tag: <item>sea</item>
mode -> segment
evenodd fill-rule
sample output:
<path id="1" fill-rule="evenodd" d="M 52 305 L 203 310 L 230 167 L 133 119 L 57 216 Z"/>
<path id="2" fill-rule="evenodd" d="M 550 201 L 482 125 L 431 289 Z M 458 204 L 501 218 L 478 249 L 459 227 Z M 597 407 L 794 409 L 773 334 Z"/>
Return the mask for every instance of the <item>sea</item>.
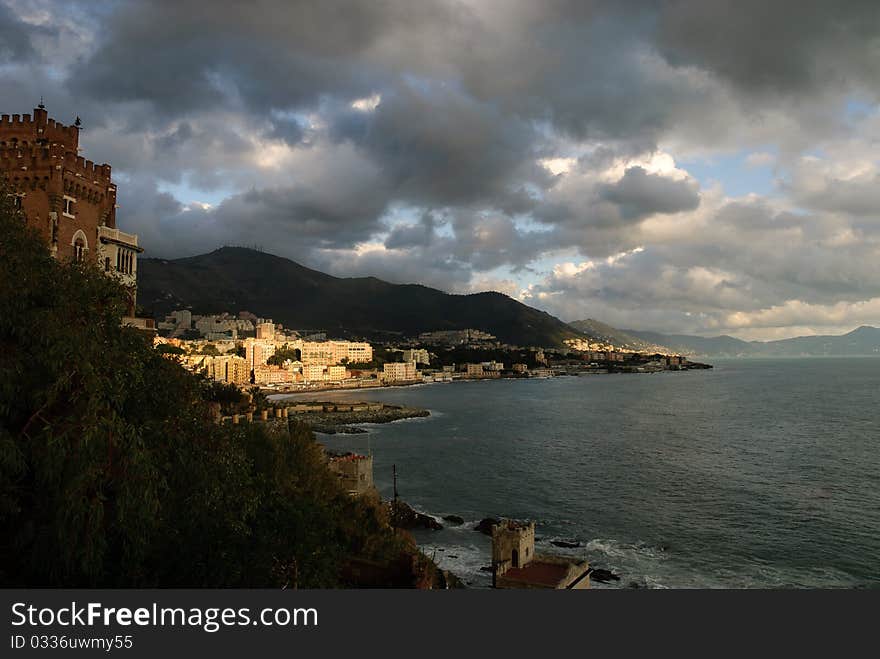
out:
<path id="1" fill-rule="evenodd" d="M 715 360 L 714 370 L 473 381 L 310 395 L 323 400 L 372 400 L 430 409 L 430 417 L 366 426 L 368 434 L 317 436 L 330 450 L 373 453 L 375 484 L 386 499 L 392 497 L 394 467 L 400 497 L 419 511 L 438 517 L 457 515 L 466 523 L 414 532 L 422 550 L 472 588 L 490 587 L 490 538 L 472 529 L 479 520 L 489 517 L 536 521 L 536 552 L 575 556 L 618 575 L 619 581 L 592 584 L 599 588 L 880 588 L 880 358 Z M 553 541 L 577 546 L 559 548 Z"/>

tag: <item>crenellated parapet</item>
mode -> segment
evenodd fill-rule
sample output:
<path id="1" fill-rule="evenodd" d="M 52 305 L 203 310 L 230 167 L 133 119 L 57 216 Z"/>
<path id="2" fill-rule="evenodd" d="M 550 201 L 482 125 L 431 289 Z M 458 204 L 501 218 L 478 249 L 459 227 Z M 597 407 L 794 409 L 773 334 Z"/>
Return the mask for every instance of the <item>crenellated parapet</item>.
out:
<path id="1" fill-rule="evenodd" d="M 66 125 L 48 117 L 46 110 L 42 108 L 34 108 L 34 114 L 4 114 L 0 115 L 0 146 L 7 145 L 11 143 L 24 144 L 28 146 L 39 144 L 47 145 L 56 144 L 62 144 L 69 150 L 76 153 L 78 148 L 79 128 L 74 125 Z"/>
<path id="2" fill-rule="evenodd" d="M 111 185 L 112 169 L 109 164 L 99 164 L 80 156 L 66 148 L 61 144 L 54 144 L 46 146 L 0 146 L 0 169 L 7 171 L 61 170 L 65 170 L 83 179 L 88 182 L 107 186 Z"/>

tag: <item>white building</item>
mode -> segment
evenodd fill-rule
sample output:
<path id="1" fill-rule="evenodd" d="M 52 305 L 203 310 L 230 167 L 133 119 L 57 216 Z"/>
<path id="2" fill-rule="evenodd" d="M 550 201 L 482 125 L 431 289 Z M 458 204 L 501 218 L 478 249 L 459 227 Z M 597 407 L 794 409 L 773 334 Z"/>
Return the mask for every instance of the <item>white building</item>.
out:
<path id="1" fill-rule="evenodd" d="M 383 365 L 382 379 L 387 382 L 393 382 L 412 381 L 419 378 L 421 374 L 417 371 L 415 362 L 398 362 L 396 363 L 387 363 Z"/>
<path id="2" fill-rule="evenodd" d="M 373 357 L 372 347 L 369 343 L 363 342 L 335 341 L 295 341 L 288 344 L 290 348 L 300 350 L 301 360 L 304 364 L 313 364 L 334 365 L 344 363 L 369 363 Z"/>
<path id="3" fill-rule="evenodd" d="M 275 334 L 275 327 L 271 320 L 267 320 L 256 325 L 256 339 L 274 340 Z"/>
<path id="4" fill-rule="evenodd" d="M 346 367 L 341 365 L 331 365 L 327 367 L 325 375 L 326 380 L 331 381 L 340 381 L 345 379 L 349 376 Z"/>
<path id="5" fill-rule="evenodd" d="M 403 351 L 403 361 L 406 362 L 411 361 L 419 364 L 430 365 L 430 355 L 428 351 L 424 349 L 408 349 Z"/>
<path id="6" fill-rule="evenodd" d="M 207 375 L 217 381 L 239 385 L 249 383 L 250 379 L 250 371 L 247 362 L 244 358 L 234 355 L 222 355 L 214 357 L 207 357 L 205 361 L 207 368 Z"/>
<path id="7" fill-rule="evenodd" d="M 309 382 L 320 381 L 324 381 L 325 366 L 320 364 L 304 364 L 302 367 L 302 375 L 304 380 Z"/>
<path id="8" fill-rule="evenodd" d="M 265 365 L 270 357 L 274 355 L 276 347 L 274 341 L 260 339 L 246 338 L 244 344 L 246 353 L 245 357 L 252 370 L 259 366 Z"/>
<path id="9" fill-rule="evenodd" d="M 255 384 L 275 384 L 292 382 L 294 378 L 293 373 L 288 369 L 279 366 L 269 365 L 259 365 L 254 368 L 254 380 Z"/>

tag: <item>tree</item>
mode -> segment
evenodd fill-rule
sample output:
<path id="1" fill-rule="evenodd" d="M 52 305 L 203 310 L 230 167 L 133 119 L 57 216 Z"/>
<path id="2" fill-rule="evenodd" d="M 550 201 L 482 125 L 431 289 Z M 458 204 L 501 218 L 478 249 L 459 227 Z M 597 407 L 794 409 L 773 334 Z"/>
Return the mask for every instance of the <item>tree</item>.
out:
<path id="1" fill-rule="evenodd" d="M 280 366 L 286 361 L 298 361 L 300 357 L 299 350 L 290 347 L 286 344 L 274 352 L 273 355 L 268 358 L 267 363 L 270 364 Z"/>
<path id="2" fill-rule="evenodd" d="M 171 344 L 163 343 L 156 346 L 156 351 L 162 354 L 168 354 L 179 355 L 186 354 L 186 352 L 183 348 Z"/>
<path id="3" fill-rule="evenodd" d="M 351 556 L 383 559 L 412 547 L 388 528 L 374 503 L 349 497 L 327 467 L 310 431 L 293 423 L 291 430 L 260 425 L 215 425 L 208 402 L 233 392 L 190 373 L 155 350 L 138 330 L 120 325 L 126 307 L 125 290 L 93 264 L 60 262 L 51 257 L 40 237 L 29 229 L 0 189 L 0 587 L 273 586 L 327 587 L 338 585 L 343 562 Z"/>

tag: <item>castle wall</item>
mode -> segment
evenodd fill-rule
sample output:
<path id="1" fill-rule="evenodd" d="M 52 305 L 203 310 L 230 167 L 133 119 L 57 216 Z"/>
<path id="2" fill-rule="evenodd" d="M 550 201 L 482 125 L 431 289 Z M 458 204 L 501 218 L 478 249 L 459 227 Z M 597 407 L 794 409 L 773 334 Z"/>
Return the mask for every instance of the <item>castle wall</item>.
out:
<path id="1" fill-rule="evenodd" d="M 33 115 L 0 115 L 0 175 L 6 180 L 11 192 L 17 196 L 27 223 L 38 231 L 46 241 L 54 255 L 63 260 L 74 259 L 75 251 L 73 244 L 77 236 L 83 237 L 87 250 L 84 255 L 97 259 L 98 226 L 115 228 L 116 188 L 111 179 L 111 167 L 106 164 L 96 164 L 78 155 L 79 128 L 66 126 L 48 117 L 44 109 L 36 108 Z"/>

